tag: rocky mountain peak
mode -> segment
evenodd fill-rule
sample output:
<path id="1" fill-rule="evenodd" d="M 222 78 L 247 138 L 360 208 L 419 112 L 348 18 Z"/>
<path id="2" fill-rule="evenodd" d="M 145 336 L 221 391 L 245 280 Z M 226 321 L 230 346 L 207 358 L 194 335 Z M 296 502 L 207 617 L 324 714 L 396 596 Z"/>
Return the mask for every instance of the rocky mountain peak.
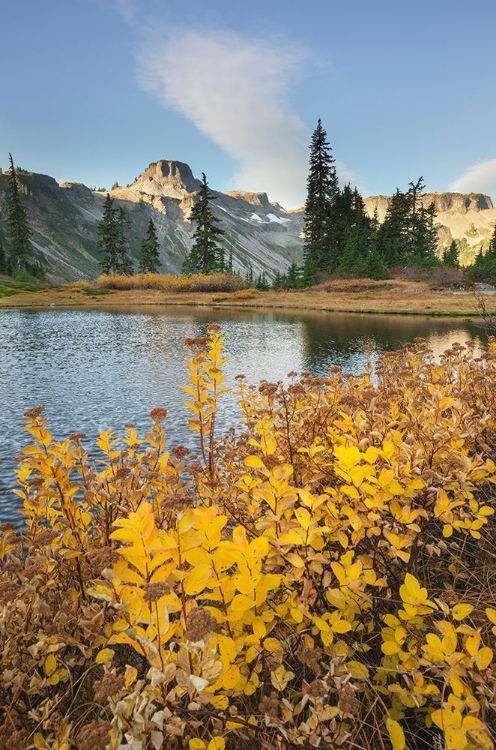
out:
<path id="1" fill-rule="evenodd" d="M 437 215 L 449 212 L 456 214 L 466 214 L 472 211 L 477 212 L 491 210 L 494 208 L 490 197 L 480 193 L 455 193 L 447 192 L 443 193 L 433 192 L 420 193 L 418 198 L 423 206 L 427 208 L 433 202 L 435 209 Z M 373 216 L 375 210 L 377 210 L 379 221 L 384 220 L 391 196 L 370 196 L 364 200 L 366 210 L 369 215 Z"/>
<path id="2" fill-rule="evenodd" d="M 170 160 L 161 160 L 150 164 L 148 168 L 144 171 L 130 187 L 132 190 L 152 196 L 160 196 L 172 198 L 182 199 L 186 196 L 196 191 L 200 188 L 200 182 L 194 177 L 190 167 L 186 164 L 178 161 Z"/>
<path id="3" fill-rule="evenodd" d="M 247 192 L 238 190 L 225 192 L 225 194 L 236 199 L 241 199 L 252 205 L 261 207 L 268 208 L 272 205 L 269 201 L 267 194 L 264 192 Z"/>

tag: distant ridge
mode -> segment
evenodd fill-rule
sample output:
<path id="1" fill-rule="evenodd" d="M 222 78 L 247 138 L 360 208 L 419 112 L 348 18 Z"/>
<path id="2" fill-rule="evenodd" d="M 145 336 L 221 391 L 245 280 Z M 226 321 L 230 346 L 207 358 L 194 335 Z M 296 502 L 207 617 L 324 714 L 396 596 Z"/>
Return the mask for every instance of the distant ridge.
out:
<path id="1" fill-rule="evenodd" d="M 57 183 L 52 176 L 23 172 L 19 176 L 25 196 L 25 202 L 36 248 L 44 255 L 50 275 L 54 280 L 71 280 L 81 278 L 96 278 L 100 269 L 100 258 L 97 246 L 97 223 L 102 217 L 102 209 L 106 192 L 93 190 L 81 183 Z M 302 264 L 304 217 L 304 209 L 286 210 L 277 203 L 271 202 L 265 192 L 231 191 L 224 193 L 211 189 L 217 199 L 213 203 L 213 210 L 223 224 L 226 255 L 232 252 L 234 269 L 243 274 L 253 273 L 254 278 L 265 272 L 270 279 L 276 272 L 284 273 L 292 262 Z M 117 205 L 125 208 L 131 222 L 130 235 L 131 250 L 136 260 L 150 217 L 155 223 L 161 248 L 162 272 L 178 273 L 192 243 L 192 228 L 189 217 L 200 182 L 185 162 L 163 159 L 152 163 L 128 186 L 116 186 L 110 193 Z M 481 193 L 424 193 L 420 196 L 424 206 L 434 202 L 440 249 L 448 247 L 453 238 L 460 242 L 462 264 L 471 262 L 480 247 L 487 245 L 496 222 L 496 211 L 490 197 Z M 0 173 L 0 240 L 7 238 L 7 202 L 8 176 Z M 384 219 L 391 196 L 371 196 L 365 199 L 366 211 L 372 216 L 376 210 L 380 221 Z"/>

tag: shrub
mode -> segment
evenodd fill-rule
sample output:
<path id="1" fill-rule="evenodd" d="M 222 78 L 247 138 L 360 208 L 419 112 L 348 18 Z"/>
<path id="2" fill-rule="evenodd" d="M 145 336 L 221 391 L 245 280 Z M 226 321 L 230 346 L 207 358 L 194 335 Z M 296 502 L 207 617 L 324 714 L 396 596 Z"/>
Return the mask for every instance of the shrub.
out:
<path id="1" fill-rule="evenodd" d="M 113 275 L 101 275 L 96 282 L 103 288 L 118 290 L 128 290 L 153 289 L 168 293 L 203 292 L 233 292 L 247 287 L 247 280 L 237 275 L 218 272 L 209 275 L 197 274 L 190 276 L 183 275 L 179 276 L 168 274 L 156 274 L 144 273 L 133 276 Z"/>
<path id="2" fill-rule="evenodd" d="M 257 388 L 237 379 L 243 432 L 216 438 L 215 419 L 225 387 L 222 331 L 211 325 L 207 336 L 188 340 L 188 385 L 184 387 L 199 455 L 182 446 L 167 450 L 163 408 L 151 411 L 152 427 L 143 438 L 130 425 L 123 438 L 103 431 L 97 443 L 102 456 L 90 459 L 80 433 L 56 443 L 48 430 L 41 407 L 26 411 L 26 429 L 34 440 L 20 455 L 18 474 L 25 524 L 21 537 L 5 526 L 0 541 L 1 703 L 5 710 L 0 747 L 79 747 L 201 749 L 349 747 L 468 750 L 494 747 L 496 668 L 491 645 L 496 631 L 495 546 L 496 342 L 479 353 L 456 344 L 437 363 L 422 341 L 381 357 L 375 375 L 369 365 L 361 376 L 345 375 L 335 366 L 325 379 L 291 373 L 289 386 L 263 381 Z"/>

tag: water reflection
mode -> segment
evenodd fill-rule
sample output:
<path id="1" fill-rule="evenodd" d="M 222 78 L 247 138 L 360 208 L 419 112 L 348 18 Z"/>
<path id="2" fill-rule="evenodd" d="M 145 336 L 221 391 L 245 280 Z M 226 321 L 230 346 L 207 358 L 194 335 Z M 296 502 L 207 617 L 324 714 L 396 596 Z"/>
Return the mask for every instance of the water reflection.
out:
<path id="1" fill-rule="evenodd" d="M 101 429 L 121 429 L 126 422 L 134 422 L 140 431 L 149 426 L 148 414 L 153 407 L 162 406 L 168 408 L 167 429 L 171 443 L 191 442 L 191 435 L 184 427 L 187 413 L 179 386 L 185 382 L 185 338 L 203 335 L 209 322 L 219 323 L 226 330 L 226 351 L 232 359 L 225 368 L 229 384 L 233 386 L 236 373 L 244 372 L 249 382 L 285 379 L 287 372 L 308 370 L 316 375 L 325 374 L 334 363 L 351 372 L 361 372 L 364 362 L 363 344 L 370 344 L 376 355 L 384 349 L 394 349 L 417 336 L 423 336 L 438 354 L 455 341 L 480 336 L 480 332 L 468 323 L 450 320 L 319 313 L 293 313 L 219 309 L 148 307 L 136 310 L 0 310 L 0 518 L 18 520 L 15 508 L 13 460 L 27 440 L 23 427 L 22 413 L 28 408 L 40 404 L 45 406 L 50 428 L 56 438 L 63 438 L 75 431 L 86 432 L 90 446 Z M 236 423 L 237 413 L 233 397 L 227 395 L 219 421 L 221 429 Z"/>

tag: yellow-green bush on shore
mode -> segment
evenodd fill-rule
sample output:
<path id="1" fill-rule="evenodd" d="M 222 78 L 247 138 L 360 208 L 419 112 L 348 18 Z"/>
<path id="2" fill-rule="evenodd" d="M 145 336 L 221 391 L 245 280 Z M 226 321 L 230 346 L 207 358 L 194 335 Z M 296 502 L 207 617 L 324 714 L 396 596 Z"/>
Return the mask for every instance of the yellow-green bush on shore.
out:
<path id="1" fill-rule="evenodd" d="M 167 451 L 163 408 L 152 411 L 152 429 L 141 438 L 131 426 L 122 440 L 103 432 L 98 441 L 102 460 L 91 462 L 78 433 L 61 443 L 53 441 L 40 408 L 26 412 L 27 429 L 34 441 L 19 457 L 19 491 L 26 523 L 21 536 L 4 527 L 0 550 L 0 704 L 3 708 L 0 748 L 190 748 L 364 748 L 475 750 L 492 748 L 496 723 L 494 637 L 496 630 L 495 541 L 496 343 L 480 354 L 456 345 L 436 363 L 422 342 L 381 358 L 374 380 L 370 368 L 361 376 L 345 376 L 335 367 L 325 379 L 292 374 L 289 387 L 263 381 L 258 388 L 237 380 L 243 434 L 215 437 L 215 418 L 224 389 L 222 331 L 211 325 L 207 337 L 189 340 L 187 399 L 192 414 L 189 424 L 198 437 L 198 457 L 182 445 Z"/>
<path id="2" fill-rule="evenodd" d="M 142 273 L 133 276 L 117 275 L 101 275 L 97 280 L 98 285 L 106 289 L 119 290 L 133 290 L 150 289 L 162 291 L 169 293 L 200 292 L 234 292 L 247 287 L 248 283 L 246 279 L 238 275 L 218 272 L 211 274 L 195 274 L 190 276 L 182 275 Z"/>

